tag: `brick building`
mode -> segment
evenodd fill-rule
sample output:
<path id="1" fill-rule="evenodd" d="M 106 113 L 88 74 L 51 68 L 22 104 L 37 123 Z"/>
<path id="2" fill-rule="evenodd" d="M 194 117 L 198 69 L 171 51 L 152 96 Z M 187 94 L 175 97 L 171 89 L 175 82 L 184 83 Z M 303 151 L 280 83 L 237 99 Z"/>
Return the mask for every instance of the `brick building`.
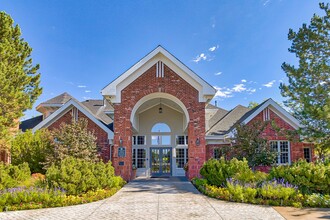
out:
<path id="1" fill-rule="evenodd" d="M 183 168 L 186 163 L 189 165 L 187 175 L 191 178 L 199 175 L 199 171 L 205 161 L 211 157 L 217 157 L 219 149 L 223 146 L 231 145 L 235 123 L 243 123 L 248 124 L 256 120 L 274 120 L 279 127 L 291 130 L 299 129 L 299 122 L 270 98 L 251 110 L 240 105 L 229 111 L 220 108 L 209 103 L 216 93 L 214 88 L 162 47 L 160 45 L 112 82 L 102 89 L 103 100 L 88 100 L 81 103 L 66 93 L 40 104 L 36 109 L 44 115 L 22 122 L 21 130 L 31 128 L 35 130 L 46 127 L 50 129 L 57 128 L 62 122 L 69 123 L 72 119 L 87 118 L 89 122 L 88 126 L 96 135 L 100 153 L 104 161 L 111 160 L 116 172 L 127 180 L 131 178 L 133 167 L 137 167 L 137 176 L 181 176 L 186 174 Z M 280 136 L 270 128 L 266 128 L 263 134 L 270 142 L 274 150 L 279 151 L 278 164 L 289 163 L 300 158 L 312 159 L 313 153 L 311 146 L 301 142 L 296 143 L 290 142 L 285 136 Z"/>

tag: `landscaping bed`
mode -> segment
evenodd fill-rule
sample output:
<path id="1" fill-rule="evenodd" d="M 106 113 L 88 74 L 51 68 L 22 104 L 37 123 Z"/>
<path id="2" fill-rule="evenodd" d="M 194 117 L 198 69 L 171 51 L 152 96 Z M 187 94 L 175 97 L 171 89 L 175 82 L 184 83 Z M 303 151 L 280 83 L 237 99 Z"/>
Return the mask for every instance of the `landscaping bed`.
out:
<path id="1" fill-rule="evenodd" d="M 228 201 L 266 205 L 283 206 L 306 207 L 317 207 L 330 208 L 330 197 L 329 193 L 330 189 L 330 166 L 329 162 L 320 163 L 308 163 L 304 161 L 300 161 L 289 166 L 283 166 L 273 167 L 269 174 L 264 173 L 257 171 L 255 172 L 250 169 L 246 160 L 241 161 L 234 159 L 227 161 L 222 158 L 219 160 L 212 159 L 206 162 L 200 172 L 204 179 L 196 178 L 191 181 L 196 187 L 200 191 L 206 195 L 215 198 Z"/>

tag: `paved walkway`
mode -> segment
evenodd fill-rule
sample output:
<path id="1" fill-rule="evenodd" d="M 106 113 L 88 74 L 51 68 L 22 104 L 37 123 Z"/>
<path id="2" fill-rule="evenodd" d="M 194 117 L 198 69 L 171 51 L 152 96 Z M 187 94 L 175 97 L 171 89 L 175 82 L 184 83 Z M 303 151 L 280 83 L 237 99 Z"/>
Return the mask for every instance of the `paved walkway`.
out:
<path id="1" fill-rule="evenodd" d="M 198 192 L 191 183 L 183 179 L 176 178 L 164 179 L 161 178 L 157 179 L 138 179 L 129 183 L 113 196 L 107 199 L 92 203 L 67 207 L 54 208 L 0 213 L 0 220 L 15 219 L 16 220 L 37 219 L 53 220 L 62 219 L 70 219 L 74 220 L 87 219 L 128 219 L 140 220 L 155 219 L 169 219 L 173 220 L 178 219 L 182 220 L 187 219 L 205 219 L 209 220 L 214 219 L 273 219 L 284 219 L 280 214 L 270 207 L 236 203 L 232 203 L 221 201 L 206 197 Z"/>

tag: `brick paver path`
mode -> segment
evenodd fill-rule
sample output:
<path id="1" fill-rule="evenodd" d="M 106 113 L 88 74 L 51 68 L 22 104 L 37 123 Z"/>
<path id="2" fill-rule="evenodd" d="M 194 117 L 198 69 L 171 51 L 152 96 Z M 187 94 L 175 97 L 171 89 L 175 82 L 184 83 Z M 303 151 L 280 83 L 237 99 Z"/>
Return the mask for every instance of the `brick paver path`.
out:
<path id="1" fill-rule="evenodd" d="M 145 220 L 150 219 L 169 219 L 173 220 L 178 219 L 182 220 L 187 219 L 261 219 L 284 219 L 280 214 L 270 207 L 236 203 L 231 203 L 209 198 L 199 193 L 190 182 L 178 178 L 164 179 L 158 179 L 136 180 L 129 183 L 113 196 L 107 199 L 92 203 L 67 207 L 53 208 L 34 210 L 7 212 L 0 213 L 0 219 L 18 219 L 43 219 L 47 220 L 68 219 L 76 220 L 83 219 L 122 219 L 120 220 L 132 219 L 136 220 L 141 219 Z"/>

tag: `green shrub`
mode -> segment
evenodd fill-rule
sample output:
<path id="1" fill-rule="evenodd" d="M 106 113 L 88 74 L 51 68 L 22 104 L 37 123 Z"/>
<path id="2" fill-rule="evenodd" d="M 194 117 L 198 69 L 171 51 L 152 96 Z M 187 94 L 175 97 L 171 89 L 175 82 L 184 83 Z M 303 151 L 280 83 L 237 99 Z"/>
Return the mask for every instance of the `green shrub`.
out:
<path id="1" fill-rule="evenodd" d="M 32 173 L 45 173 L 45 170 L 43 168 L 45 161 L 46 163 L 46 158 L 47 152 L 54 148 L 53 143 L 53 138 L 50 132 L 46 129 L 37 130 L 34 134 L 31 130 L 27 130 L 26 132 L 18 134 L 13 140 L 11 145 L 11 161 L 13 165 L 18 165 L 26 162 L 29 166 Z"/>
<path id="2" fill-rule="evenodd" d="M 207 180 L 209 184 L 217 186 L 223 186 L 226 184 L 226 180 L 230 178 L 234 178 L 242 182 L 248 182 L 252 180 L 254 178 L 253 171 L 251 171 L 246 160 L 240 161 L 235 158 L 234 158 L 229 161 L 227 161 L 223 158 L 219 159 L 220 160 L 212 159 L 208 160 L 203 166 L 200 171 L 200 174 Z"/>
<path id="3" fill-rule="evenodd" d="M 49 189 L 30 187 L 31 188 L 20 187 L 18 188 L 11 188 L 6 190 L 0 191 L 0 211 L 10 211 L 32 209 L 54 207 L 66 206 L 71 205 L 81 204 L 95 201 L 103 199 L 112 195 L 117 192 L 119 188 L 106 189 L 102 189 L 94 191 L 89 191 L 85 193 L 78 196 L 69 195 L 65 195 L 65 191 L 60 189 L 55 189 L 49 190 Z"/>
<path id="4" fill-rule="evenodd" d="M 320 163 L 322 162 L 314 163 L 309 163 L 304 160 L 299 161 L 289 166 L 288 165 L 284 166 L 273 167 L 270 172 L 269 177 L 270 179 L 274 178 L 278 179 L 282 178 L 286 181 L 297 186 L 304 194 L 317 193 L 326 194 L 330 194 L 330 164 Z"/>
<path id="5" fill-rule="evenodd" d="M 25 181 L 30 178 L 31 174 L 28 164 L 26 163 L 21 164 L 17 166 L 11 164 L 7 165 L 2 163 L 0 163 L 0 190 L 7 188 L 14 187 L 18 186 L 21 182 Z"/>
<path id="6" fill-rule="evenodd" d="M 305 206 L 314 207 L 319 207 L 330 208 L 330 195 L 327 195 L 317 194 L 314 193 L 310 195 L 306 195 Z"/>
<path id="7" fill-rule="evenodd" d="M 120 187 L 125 184 L 124 180 L 120 177 L 114 176 L 114 169 L 110 162 L 106 164 L 102 162 L 98 162 L 96 163 L 74 158 L 70 157 L 67 157 L 57 166 L 53 164 L 52 166 L 48 168 L 46 175 L 46 180 L 51 188 L 57 187 L 61 187 L 66 191 L 68 195 L 76 195 L 87 192 L 91 190 L 102 189 L 109 189 L 113 188 Z"/>

